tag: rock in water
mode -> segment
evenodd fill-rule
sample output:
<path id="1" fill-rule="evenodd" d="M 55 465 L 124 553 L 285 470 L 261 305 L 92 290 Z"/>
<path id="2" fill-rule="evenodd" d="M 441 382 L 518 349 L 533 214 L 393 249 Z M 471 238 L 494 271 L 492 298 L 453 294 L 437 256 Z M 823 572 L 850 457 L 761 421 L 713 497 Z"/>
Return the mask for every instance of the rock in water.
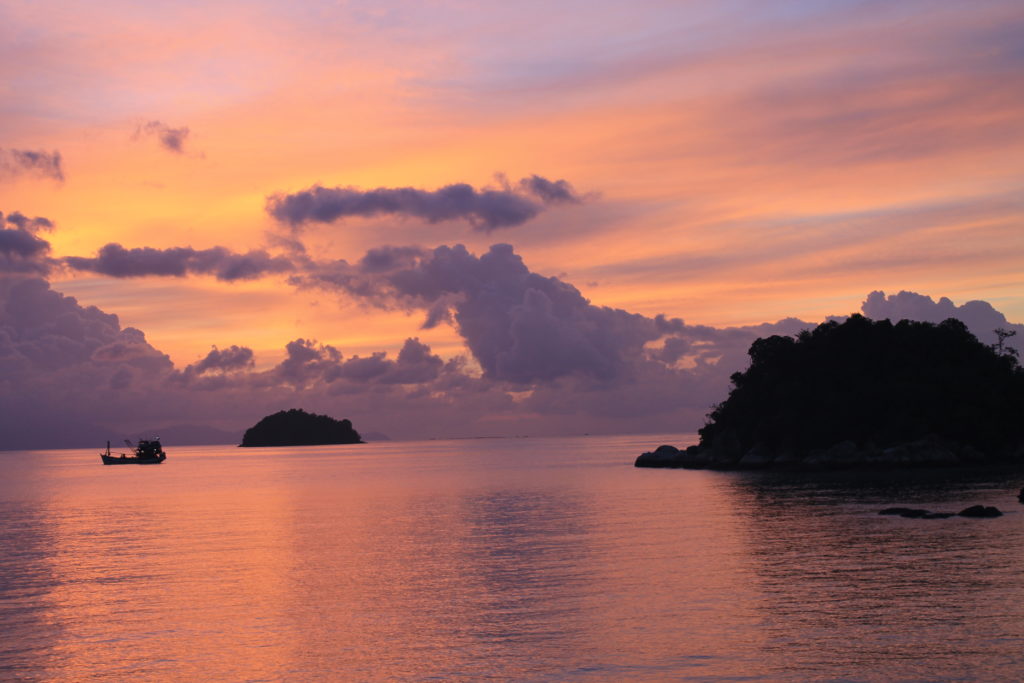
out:
<path id="1" fill-rule="evenodd" d="M 663 445 L 651 452 L 646 452 L 637 457 L 635 463 L 635 467 L 680 467 L 680 451 L 672 445 Z"/>
<path id="2" fill-rule="evenodd" d="M 954 516 L 954 513 L 936 512 L 932 512 L 922 509 L 899 507 L 893 507 L 880 510 L 879 515 L 896 515 L 907 518 L 916 519 L 944 519 Z"/>
<path id="3" fill-rule="evenodd" d="M 975 518 L 992 518 L 1002 516 L 1002 512 L 995 507 L 979 505 L 974 505 L 963 510 L 959 513 L 959 516 Z"/>

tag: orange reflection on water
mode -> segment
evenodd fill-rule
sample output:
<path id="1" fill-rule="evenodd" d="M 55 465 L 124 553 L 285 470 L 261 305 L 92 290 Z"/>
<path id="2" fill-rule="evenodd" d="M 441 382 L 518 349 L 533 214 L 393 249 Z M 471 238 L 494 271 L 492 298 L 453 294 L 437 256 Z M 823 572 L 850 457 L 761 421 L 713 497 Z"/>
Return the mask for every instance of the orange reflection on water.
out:
<path id="1" fill-rule="evenodd" d="M 547 679 L 648 680 L 753 676 L 766 679 L 970 677 L 972 670 L 998 680 L 1019 671 L 1024 638 L 1019 514 L 1009 507 L 1023 475 L 856 479 L 634 469 L 629 457 L 642 448 L 681 437 L 475 440 L 293 449 L 171 448 L 167 463 L 150 467 L 102 467 L 93 451 L 1 456 L 11 477 L 0 484 L 3 541 L 0 628 L 13 635 L 0 644 L 0 667 L 17 675 L 47 679 L 228 680 Z M 965 497 L 1009 510 L 1000 520 L 907 520 L 879 517 L 876 509 L 898 502 L 945 510 Z"/>

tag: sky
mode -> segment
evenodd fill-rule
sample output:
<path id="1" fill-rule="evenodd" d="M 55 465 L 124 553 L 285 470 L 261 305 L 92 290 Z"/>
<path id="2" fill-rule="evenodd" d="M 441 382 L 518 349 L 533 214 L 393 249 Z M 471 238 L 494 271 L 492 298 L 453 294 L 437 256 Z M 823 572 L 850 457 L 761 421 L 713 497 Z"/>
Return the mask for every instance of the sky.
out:
<path id="1" fill-rule="evenodd" d="M 834 316 L 961 318 L 988 344 L 996 327 L 1024 331 L 1024 8 L 1016 1 L 955 2 L 910 0 L 541 2 L 63 2 L 0 0 L 0 448 L 79 446 L 158 429 L 179 442 L 234 438 L 268 412 L 294 407 L 351 419 L 359 431 L 399 438 L 695 431 L 718 401 L 756 336 L 793 333 Z"/>

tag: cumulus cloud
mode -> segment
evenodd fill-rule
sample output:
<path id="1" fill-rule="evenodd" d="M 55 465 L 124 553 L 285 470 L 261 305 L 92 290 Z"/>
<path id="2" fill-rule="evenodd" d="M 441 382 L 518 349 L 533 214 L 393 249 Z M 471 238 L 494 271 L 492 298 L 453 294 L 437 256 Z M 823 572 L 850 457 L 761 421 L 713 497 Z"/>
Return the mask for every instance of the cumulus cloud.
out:
<path id="1" fill-rule="evenodd" d="M 452 184 L 436 190 L 425 190 L 409 187 L 362 190 L 351 187 L 328 188 L 318 185 L 292 194 L 275 194 L 267 198 L 266 211 L 277 220 L 294 228 L 313 222 L 329 223 L 349 217 L 370 217 L 382 215 L 394 215 L 420 219 L 430 223 L 464 219 L 476 230 L 484 232 L 521 225 L 538 215 L 547 204 L 583 201 L 566 180 L 553 181 L 534 175 L 521 180 L 518 190 L 507 185 L 500 189 L 483 188 L 477 189 L 465 183 Z"/>
<path id="2" fill-rule="evenodd" d="M 128 249 L 117 243 L 109 243 L 100 249 L 96 257 L 66 257 L 63 261 L 70 269 L 94 272 L 118 278 L 156 276 L 173 276 L 182 277 L 188 274 L 201 274 L 212 275 L 222 281 L 249 280 L 272 274 L 288 272 L 295 268 L 291 260 L 283 256 L 273 256 L 262 250 L 253 250 L 243 254 L 219 246 L 199 251 L 190 247 L 177 247 L 165 249 L 146 247 Z"/>
<path id="3" fill-rule="evenodd" d="M 438 377 L 444 365 L 444 361 L 438 356 L 431 353 L 429 346 L 422 343 L 416 338 L 408 338 L 405 342 L 396 360 L 389 360 L 385 352 L 378 352 L 365 357 L 355 356 L 344 361 L 328 372 L 326 378 L 329 382 L 343 379 L 355 382 L 374 382 L 382 384 L 420 384 L 432 381 Z"/>
<path id="4" fill-rule="evenodd" d="M 394 305 L 426 311 L 425 328 L 450 319 L 488 380 L 521 385 L 544 383 L 568 377 L 611 386 L 635 381 L 641 365 L 654 362 L 671 372 L 713 366 L 727 352 L 745 353 L 755 331 L 730 332 L 686 325 L 680 319 L 652 318 L 590 303 L 571 283 L 531 272 L 509 244 L 497 244 L 478 257 L 461 245 L 443 246 L 428 250 L 412 247 L 379 247 L 354 264 L 343 261 L 317 265 L 291 279 L 298 285 L 338 291 L 385 306 Z M 675 367 L 685 357 L 689 368 Z M 798 322 L 783 327 L 799 329 Z"/>
<path id="5" fill-rule="evenodd" d="M 53 222 L 43 217 L 27 217 L 17 211 L 6 215 L 0 212 L 0 273 L 35 273 L 44 274 L 50 270 L 49 256 L 50 246 L 49 242 L 39 237 L 37 233 L 43 230 L 52 230 Z"/>
<path id="6" fill-rule="evenodd" d="M 128 327 L 120 331 L 112 341 L 95 349 L 90 356 L 90 360 L 96 363 L 130 367 L 149 372 L 160 373 L 167 371 L 172 367 L 169 357 L 155 349 L 146 341 L 144 333 L 134 328 Z"/>
<path id="7" fill-rule="evenodd" d="M 300 338 L 289 342 L 286 346 L 287 357 L 264 378 L 271 383 L 283 382 L 300 388 L 312 382 L 320 380 L 329 372 L 333 371 L 341 361 L 342 355 L 338 349 L 330 345 L 322 345 L 313 340 Z"/>
<path id="8" fill-rule="evenodd" d="M 185 143 L 190 133 L 189 128 L 184 126 L 175 128 L 159 120 L 153 120 L 138 126 L 133 136 L 135 140 L 145 137 L 154 137 L 162 147 L 172 153 L 183 154 Z"/>
<path id="9" fill-rule="evenodd" d="M 250 348 L 233 345 L 225 349 L 219 349 L 215 346 L 201 361 L 194 366 L 197 373 L 220 372 L 230 372 L 243 370 L 254 367 L 254 354 Z"/>
<path id="10" fill-rule="evenodd" d="M 510 245 L 498 244 L 477 255 L 460 245 L 439 247 L 381 246 L 352 261 L 317 262 L 309 258 L 293 261 L 290 281 L 298 287 L 316 287 L 376 305 L 422 312 L 425 326 L 450 323 L 464 341 L 469 355 L 443 359 L 416 337 L 406 339 L 397 354 L 382 352 L 347 356 L 340 347 L 303 337 L 287 343 L 283 360 L 268 369 L 258 369 L 253 349 L 241 345 L 215 346 L 201 359 L 179 370 L 136 329 L 119 327 L 117 318 L 52 291 L 41 277 L 16 273 L 0 279 L 0 433 L 15 435 L 6 444 L 45 442 L 50 432 L 36 414 L 48 414 L 91 435 L 88 425 L 114 425 L 122 431 L 136 425 L 195 423 L 240 431 L 264 414 L 292 406 L 350 418 L 359 427 L 407 437 L 484 434 L 695 430 L 713 404 L 726 398 L 730 375 L 748 365 L 747 351 L 754 339 L 775 334 L 793 335 L 813 324 L 795 319 L 735 328 L 690 325 L 678 318 L 645 316 L 591 303 L 571 283 L 531 271 Z M 1016 328 L 984 301 L 959 305 L 906 292 L 889 297 L 874 291 L 863 304 L 868 316 L 941 320 L 954 314 L 972 326 Z M 119 250 L 110 270 L 124 276 L 155 272 L 166 274 L 218 273 L 223 254 L 180 250 Z M 17 214 L 5 230 L 34 237 L 47 223 Z"/>
<path id="11" fill-rule="evenodd" d="M 54 228 L 54 223 L 50 220 L 44 217 L 28 217 L 16 211 L 5 216 L 0 212 L 0 226 L 6 224 L 18 229 L 35 234 L 41 231 L 52 231 Z"/>
<path id="12" fill-rule="evenodd" d="M 903 319 L 937 323 L 949 318 L 955 318 L 964 322 L 972 333 L 988 345 L 996 342 L 995 330 L 999 328 L 1017 332 L 1016 336 L 1009 339 L 1006 344 L 1017 349 L 1019 353 L 1024 353 L 1024 325 L 1011 323 L 988 302 L 977 300 L 969 301 L 957 307 L 947 296 L 935 301 L 931 297 L 908 291 L 901 291 L 896 294 L 887 296 L 883 291 L 872 291 L 861 306 L 865 316 L 875 319 L 889 319 L 895 321 Z"/>
<path id="13" fill-rule="evenodd" d="M 26 175 L 48 178 L 61 182 L 65 180 L 62 164 L 62 158 L 59 151 L 48 152 L 41 150 L 28 150 L 0 148 L 0 176 L 14 177 Z"/>
<path id="14" fill-rule="evenodd" d="M 94 307 L 81 307 L 75 299 L 52 291 L 45 280 L 32 276 L 0 278 L 0 374 L 4 379 L 0 400 L 7 407 L 6 420 L 14 419 L 34 405 L 41 415 L 47 415 L 58 406 L 73 404 L 74 412 L 88 412 L 98 393 L 104 389 L 134 389 L 139 381 L 150 383 L 170 370 L 172 366 L 170 359 L 150 345 L 141 331 L 130 327 L 121 329 L 116 316 L 107 314 Z M 7 423 L 3 431 L 16 431 L 19 425 Z"/>
<path id="15" fill-rule="evenodd" d="M 171 385 L 186 386 L 203 390 L 224 389 L 231 385 L 231 380 L 240 373 L 251 371 L 255 366 L 254 353 L 250 348 L 232 345 L 224 349 L 214 346 L 202 360 L 187 366 L 181 372 L 175 371 L 167 377 L 166 382 Z"/>
<path id="16" fill-rule="evenodd" d="M 33 437 L 22 424 L 38 411 L 60 412 L 63 422 L 99 425 L 198 423 L 243 428 L 261 415 L 285 407 L 301 406 L 347 417 L 393 434 L 412 436 L 491 433 L 512 429 L 556 433 L 569 424 L 579 424 L 584 431 L 658 429 L 688 413 L 694 421 L 706 412 L 710 398 L 721 400 L 732 365 L 714 363 L 730 346 L 741 356 L 752 337 L 687 326 L 679 319 L 647 318 L 591 305 L 569 284 L 531 273 L 508 247 L 498 247 L 478 257 L 454 246 L 445 250 L 383 249 L 349 267 L 365 277 L 374 297 L 404 297 L 426 311 L 439 302 L 452 307 L 451 321 L 466 339 L 477 362 L 458 356 L 445 361 L 417 338 L 408 338 L 394 357 L 384 352 L 346 356 L 337 347 L 301 337 L 287 344 L 285 359 L 267 370 L 256 370 L 251 348 L 235 345 L 214 348 L 203 358 L 179 371 L 135 329 L 120 329 L 116 318 L 54 293 L 41 278 L 13 278 L 0 293 L 0 368 L 6 381 L 0 388 L 0 425 L 30 438 L 47 436 L 43 425 Z M 644 341 L 666 336 L 682 336 L 704 356 L 674 365 L 657 360 Z"/>

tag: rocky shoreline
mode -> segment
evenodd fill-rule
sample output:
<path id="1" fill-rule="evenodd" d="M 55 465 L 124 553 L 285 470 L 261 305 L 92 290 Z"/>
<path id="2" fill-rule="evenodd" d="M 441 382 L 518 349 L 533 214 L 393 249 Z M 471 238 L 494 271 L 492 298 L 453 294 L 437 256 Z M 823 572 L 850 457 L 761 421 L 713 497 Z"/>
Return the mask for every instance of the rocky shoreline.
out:
<path id="1" fill-rule="evenodd" d="M 1016 448 L 996 453 L 983 453 L 971 445 L 957 443 L 932 435 L 923 438 L 882 447 L 870 443 L 859 445 L 852 440 L 842 441 L 827 448 L 799 452 L 783 449 L 771 449 L 760 444 L 743 451 L 738 439 L 727 433 L 719 435 L 711 446 L 696 445 L 681 449 L 665 444 L 650 452 L 642 453 L 634 463 L 636 467 L 729 470 L 782 469 L 803 470 L 876 469 L 911 467 L 966 466 L 1013 462 L 1024 462 L 1024 444 L 1019 444 Z"/>

